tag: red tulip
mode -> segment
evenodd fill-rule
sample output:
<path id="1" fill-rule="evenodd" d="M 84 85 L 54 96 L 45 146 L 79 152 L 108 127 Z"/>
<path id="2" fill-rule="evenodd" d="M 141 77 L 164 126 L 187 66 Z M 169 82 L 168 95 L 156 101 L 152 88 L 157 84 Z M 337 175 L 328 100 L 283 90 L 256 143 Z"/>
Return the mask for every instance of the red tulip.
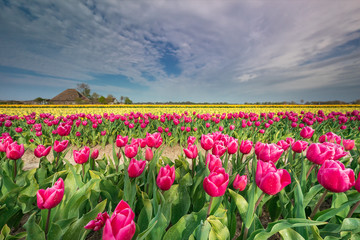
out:
<path id="1" fill-rule="evenodd" d="M 187 157 L 191 159 L 195 159 L 198 155 L 198 150 L 196 145 L 190 145 L 185 149 L 183 149 L 184 152 L 186 156 Z"/>
<path id="2" fill-rule="evenodd" d="M 234 180 L 233 185 L 234 189 L 236 189 L 240 191 L 242 191 L 246 188 L 247 182 L 247 175 L 243 175 L 241 176 L 238 174 L 237 174 Z"/>
<path id="3" fill-rule="evenodd" d="M 301 153 L 301 152 L 305 151 L 306 147 L 307 149 L 308 143 L 309 142 L 299 140 L 295 142 L 292 145 L 292 150 L 297 153 Z"/>
<path id="4" fill-rule="evenodd" d="M 217 168 L 221 168 L 222 167 L 222 163 L 219 157 L 216 156 L 211 154 L 208 154 L 206 160 L 206 164 L 208 167 L 210 172 L 212 172 L 216 170 Z"/>
<path id="5" fill-rule="evenodd" d="M 34 151 L 34 155 L 38 158 L 44 157 L 44 156 L 46 157 L 49 153 L 51 149 L 51 146 L 50 146 L 46 148 L 42 145 L 38 145 L 36 149 Z"/>
<path id="6" fill-rule="evenodd" d="M 350 139 L 343 139 L 343 145 L 346 151 L 349 151 L 353 149 L 355 145 L 355 141 Z"/>
<path id="7" fill-rule="evenodd" d="M 129 164 L 128 169 L 128 174 L 130 178 L 135 178 L 139 176 L 143 173 L 144 169 L 145 169 L 146 161 L 139 160 L 139 161 L 133 158 L 132 158 Z"/>
<path id="8" fill-rule="evenodd" d="M 63 151 L 67 148 L 69 140 L 68 142 L 68 140 L 64 140 L 60 142 L 57 139 L 54 143 L 54 150 L 58 153 L 62 152 Z"/>
<path id="9" fill-rule="evenodd" d="M 98 158 L 99 152 L 99 150 L 98 149 L 94 149 L 92 153 L 91 154 L 91 159 L 94 159 Z"/>
<path id="10" fill-rule="evenodd" d="M 264 144 L 261 151 L 258 154 L 258 159 L 267 162 L 271 161 L 275 163 L 276 162 L 278 161 L 282 154 L 284 150 L 279 147 L 278 145 L 274 144 Z"/>
<path id="11" fill-rule="evenodd" d="M 264 192 L 270 195 L 274 195 L 281 191 L 282 189 L 291 183 L 291 178 L 289 172 L 284 169 L 277 169 L 272 161 L 266 162 L 259 160 L 257 164 L 257 167 L 255 179 L 257 186 Z"/>
<path id="12" fill-rule="evenodd" d="M 304 127 L 300 132 L 300 136 L 306 139 L 310 139 L 313 135 L 315 131 L 314 129 L 308 126 Z"/>
<path id="13" fill-rule="evenodd" d="M 252 148 L 253 142 L 249 140 L 242 140 L 241 144 L 240 145 L 240 152 L 244 154 L 247 154 L 251 152 Z"/>
<path id="14" fill-rule="evenodd" d="M 214 141 L 212 136 L 210 135 L 204 135 L 204 133 L 201 137 L 201 142 L 200 140 L 201 146 L 202 148 L 207 151 L 208 150 L 212 149 L 213 145 L 214 145 Z"/>
<path id="15" fill-rule="evenodd" d="M 323 164 L 325 160 L 327 160 L 332 159 L 335 152 L 333 149 L 321 143 L 313 143 L 308 147 L 307 151 L 306 156 L 308 160 L 316 164 L 321 165 Z"/>
<path id="16" fill-rule="evenodd" d="M 107 212 L 103 212 L 105 213 L 98 213 L 97 217 L 95 219 L 90 221 L 84 228 L 87 229 L 92 229 L 93 231 L 97 231 L 102 229 L 105 224 L 106 220 L 110 218 Z"/>
<path id="17" fill-rule="evenodd" d="M 323 164 L 319 170 L 317 177 L 318 181 L 322 186 L 330 191 L 338 193 L 340 192 L 344 192 L 350 189 L 355 183 L 355 175 L 353 169 L 345 169 L 344 164 L 338 161 L 330 160 L 325 160 Z"/>
<path id="18" fill-rule="evenodd" d="M 145 160 L 150 161 L 153 159 L 153 153 L 151 149 L 152 148 L 147 148 L 145 152 Z"/>
<path id="19" fill-rule="evenodd" d="M 117 135 L 116 143 L 117 147 L 124 147 L 128 142 L 128 136 L 126 136 L 122 137 L 121 135 Z"/>
<path id="20" fill-rule="evenodd" d="M 218 168 L 213 172 L 211 172 L 209 176 L 204 178 L 203 185 L 203 187 L 206 193 L 212 197 L 218 197 L 224 195 L 225 192 L 227 188 L 229 180 L 229 175 L 226 173 L 224 168 Z"/>
<path id="21" fill-rule="evenodd" d="M 130 145 L 125 145 L 125 148 L 124 153 L 126 157 L 130 158 L 130 159 L 135 157 L 137 155 L 138 151 L 138 146 L 137 144 L 134 144 Z"/>
<path id="22" fill-rule="evenodd" d="M 20 158 L 24 155 L 24 145 L 22 144 L 18 145 L 16 141 L 14 142 L 9 144 L 6 149 L 6 154 L 7 158 L 12 160 L 16 160 Z"/>
<path id="23" fill-rule="evenodd" d="M 56 207 L 61 201 L 63 197 L 64 193 L 64 183 L 62 178 L 60 178 L 55 182 L 54 186 L 45 190 L 43 189 L 39 189 L 37 193 L 37 204 L 38 208 L 43 209 L 50 209 Z"/>
<path id="24" fill-rule="evenodd" d="M 158 175 L 156 181 L 157 185 L 161 190 L 166 191 L 170 189 L 175 179 L 175 170 L 174 166 L 172 167 L 171 167 L 168 165 L 164 166 L 166 167 L 161 167 Z"/>
<path id="25" fill-rule="evenodd" d="M 125 201 L 121 200 L 117 206 L 115 210 L 110 219 L 107 219 L 105 225 L 103 232 L 102 239 L 105 240 L 131 240 L 136 230 L 136 226 L 133 220 L 134 220 L 135 215 L 130 207 Z"/>
<path id="26" fill-rule="evenodd" d="M 90 148 L 86 146 L 84 146 L 84 148 L 79 151 L 75 150 L 73 150 L 74 161 L 78 164 L 82 164 L 87 162 L 89 158 L 90 152 Z"/>

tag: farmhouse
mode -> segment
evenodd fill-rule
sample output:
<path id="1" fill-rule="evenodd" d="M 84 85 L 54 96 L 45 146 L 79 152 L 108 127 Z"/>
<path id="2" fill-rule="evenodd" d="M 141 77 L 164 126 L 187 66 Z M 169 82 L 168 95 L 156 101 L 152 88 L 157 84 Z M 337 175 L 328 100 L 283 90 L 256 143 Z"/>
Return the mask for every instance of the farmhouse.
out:
<path id="1" fill-rule="evenodd" d="M 66 89 L 66 90 L 62 92 L 50 100 L 50 103 L 53 104 L 74 104 L 85 103 L 89 103 L 90 101 L 87 97 L 82 94 L 75 89 Z"/>

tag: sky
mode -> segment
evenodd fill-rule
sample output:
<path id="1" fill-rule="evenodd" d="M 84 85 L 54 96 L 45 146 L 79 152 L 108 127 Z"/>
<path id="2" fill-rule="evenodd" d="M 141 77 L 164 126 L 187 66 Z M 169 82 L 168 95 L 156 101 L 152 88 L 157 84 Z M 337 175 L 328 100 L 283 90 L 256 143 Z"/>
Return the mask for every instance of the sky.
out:
<path id="1" fill-rule="evenodd" d="M 0 100 L 31 100 L 38 97 L 51 98 L 68 88 L 76 88 L 79 83 L 87 83 L 93 92 L 106 96 L 111 93 L 116 99 L 126 95 L 134 102 L 157 102 L 178 101 L 243 103 L 247 102 L 312 101 L 340 100 L 349 102 L 360 98 L 360 1 L 356 0 L 294 0 L 290 1 L 280 0 L 247 1 L 229 0 L 166 0 L 123 1 L 111 0 L 54 1 L 40 0 L 0 0 Z"/>

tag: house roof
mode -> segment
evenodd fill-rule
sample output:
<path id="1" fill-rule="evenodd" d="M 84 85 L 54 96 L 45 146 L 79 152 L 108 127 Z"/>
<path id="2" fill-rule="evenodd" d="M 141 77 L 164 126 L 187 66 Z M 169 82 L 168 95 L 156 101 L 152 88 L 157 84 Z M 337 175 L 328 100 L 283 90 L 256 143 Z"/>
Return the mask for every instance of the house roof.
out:
<path id="1" fill-rule="evenodd" d="M 53 101 L 75 101 L 80 98 L 80 99 L 85 100 L 89 100 L 89 99 L 75 89 L 66 89 L 66 90 L 62 92 L 50 100 Z"/>

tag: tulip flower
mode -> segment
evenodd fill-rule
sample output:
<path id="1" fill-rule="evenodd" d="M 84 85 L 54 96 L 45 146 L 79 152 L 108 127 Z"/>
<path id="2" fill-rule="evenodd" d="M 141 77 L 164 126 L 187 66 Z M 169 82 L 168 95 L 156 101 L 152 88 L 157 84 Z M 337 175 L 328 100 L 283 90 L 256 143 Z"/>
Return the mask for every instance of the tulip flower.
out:
<path id="1" fill-rule="evenodd" d="M 59 125 L 57 129 L 57 133 L 61 136 L 67 136 L 69 135 L 71 130 L 71 126 L 69 125 Z"/>
<path id="2" fill-rule="evenodd" d="M 91 154 L 91 159 L 95 159 L 94 160 L 98 158 L 99 154 L 99 150 L 98 149 L 94 149 L 92 153 Z"/>
<path id="3" fill-rule="evenodd" d="M 289 145 L 285 140 L 281 140 L 277 142 L 277 145 L 285 151 L 290 147 L 290 143 Z"/>
<path id="4" fill-rule="evenodd" d="M 110 219 L 107 219 L 105 225 L 103 232 L 102 239 L 105 240 L 131 240 L 136 230 L 136 226 L 134 220 L 135 215 L 130 207 L 125 201 L 121 200 L 115 209 L 115 210 Z"/>
<path id="5" fill-rule="evenodd" d="M 122 137 L 121 135 L 117 135 L 116 144 L 116 146 L 122 148 L 120 147 L 124 147 L 128 142 L 128 136 L 126 136 Z"/>
<path id="6" fill-rule="evenodd" d="M 54 150 L 58 153 L 62 152 L 63 151 L 67 148 L 69 142 L 68 140 L 64 140 L 60 142 L 57 140 L 55 140 L 54 145 Z"/>
<path id="7" fill-rule="evenodd" d="M 307 149 L 308 143 L 309 142 L 299 140 L 295 142 L 294 142 L 291 147 L 292 147 L 292 150 L 297 153 L 301 153 L 301 152 L 305 151 L 306 147 Z"/>
<path id="8" fill-rule="evenodd" d="M 246 188 L 247 182 L 247 175 L 243 175 L 241 176 L 238 174 L 237 174 L 233 182 L 233 185 L 234 189 L 241 191 L 242 191 Z"/>
<path id="9" fill-rule="evenodd" d="M 257 164 L 257 167 L 255 179 L 257 185 L 263 192 L 268 194 L 270 195 L 274 195 L 281 191 L 282 189 L 291 183 L 291 179 L 290 175 L 287 170 L 283 169 L 276 169 L 276 168 L 273 161 L 266 162 L 259 160 Z"/>
<path id="10" fill-rule="evenodd" d="M 157 146 L 159 141 L 161 141 L 162 143 L 161 134 L 158 132 L 157 132 L 153 134 L 146 133 L 146 137 L 145 139 L 148 147 L 152 148 Z M 169 130 L 165 131 L 168 132 L 168 131 Z"/>
<path id="11" fill-rule="evenodd" d="M 195 159 L 198 155 L 198 150 L 196 145 L 189 145 L 188 147 L 183 149 L 184 152 L 186 156 L 187 157 L 191 159 Z"/>
<path id="12" fill-rule="evenodd" d="M 222 163 L 220 158 L 214 155 L 210 154 L 208 154 L 206 160 L 206 166 L 208 166 L 209 171 L 212 172 L 216 170 L 217 168 L 221 168 L 222 167 Z"/>
<path id="13" fill-rule="evenodd" d="M 226 173 L 224 168 L 217 168 L 217 169 L 212 172 L 211 172 L 209 176 L 204 178 L 203 185 L 203 187 L 206 193 L 212 197 L 218 197 L 224 195 L 225 192 L 227 188 L 229 180 L 229 175 Z"/>
<path id="14" fill-rule="evenodd" d="M 349 151 L 353 149 L 355 145 L 355 141 L 350 139 L 343 139 L 343 145 L 346 151 Z"/>
<path id="15" fill-rule="evenodd" d="M 0 152 L 6 152 L 6 148 L 7 148 L 9 144 L 13 143 L 13 139 L 9 136 L 6 136 L 1 139 L 0 137 Z"/>
<path id="16" fill-rule="evenodd" d="M 138 151 L 138 146 L 137 144 L 133 144 L 131 145 L 125 145 L 125 148 L 124 153 L 126 157 L 130 159 L 135 157 L 137 155 Z"/>
<path id="17" fill-rule="evenodd" d="M 348 214 L 346 218 L 351 218 L 353 214 L 360 204 L 360 199 L 351 209 Z M 355 182 L 354 187 L 359 193 L 360 191 L 360 173 L 359 175 Z"/>
<path id="18" fill-rule="evenodd" d="M 295 139 L 294 139 L 290 137 L 288 137 L 287 139 L 286 137 L 286 142 L 291 145 L 295 142 Z"/>
<path id="19" fill-rule="evenodd" d="M 263 144 L 262 150 L 258 153 L 258 159 L 267 162 L 271 161 L 274 162 L 274 163 L 278 161 L 284 151 L 284 150 L 279 147 L 278 145 L 274 144 Z"/>
<path id="20" fill-rule="evenodd" d="M 235 154 L 237 152 L 238 148 L 238 140 L 236 139 L 232 139 L 227 145 L 227 150 L 228 154 Z"/>
<path id="21" fill-rule="evenodd" d="M 18 133 L 20 133 L 24 130 L 20 127 L 16 127 L 18 128 L 15 128 L 15 131 Z"/>
<path id="22" fill-rule="evenodd" d="M 319 141 L 320 143 L 327 142 L 340 144 L 341 142 L 341 137 L 337 135 L 332 132 L 330 132 L 326 133 L 326 134 L 319 137 Z"/>
<path id="23" fill-rule="evenodd" d="M 343 157 L 349 154 L 345 151 L 344 152 L 344 147 L 338 144 L 327 142 L 322 143 L 325 145 L 329 148 L 330 148 L 334 150 L 334 154 L 333 154 L 331 159 L 328 160 L 338 160 Z"/>
<path id="24" fill-rule="evenodd" d="M 327 160 L 332 159 L 335 152 L 334 151 L 332 148 L 330 148 L 324 144 L 320 143 L 313 143 L 308 147 L 307 151 L 306 156 L 308 160 L 316 164 L 321 165 L 323 164 L 325 160 Z"/>
<path id="25" fill-rule="evenodd" d="M 49 153 L 51 149 L 51 146 L 50 146 L 46 148 L 42 145 L 38 145 L 34 151 L 34 154 L 37 158 L 46 157 Z"/>
<path id="26" fill-rule="evenodd" d="M 15 160 L 20 159 L 24 154 L 24 145 L 22 144 L 18 145 L 16 141 L 14 142 L 9 144 L 6 149 L 6 155 L 8 159 Z"/>
<path id="27" fill-rule="evenodd" d="M 261 152 L 265 145 L 264 143 L 260 142 L 256 142 L 254 149 L 255 150 L 255 154 L 258 158 L 259 153 Z"/>
<path id="28" fill-rule="evenodd" d="M 240 145 L 240 152 L 244 154 L 247 154 L 251 152 L 252 148 L 253 142 L 249 140 L 242 140 L 241 144 Z"/>
<path id="29" fill-rule="evenodd" d="M 195 144 L 196 139 L 197 138 L 193 136 L 189 136 L 187 142 L 188 145 L 192 145 Z"/>
<path id="30" fill-rule="evenodd" d="M 340 192 L 344 192 L 350 189 L 355 183 L 355 175 L 353 169 L 346 169 L 343 163 L 336 160 L 325 160 L 325 161 L 319 170 L 317 177 L 318 181 L 322 186 L 330 191 L 338 193 Z"/>
<path id="31" fill-rule="evenodd" d="M 90 148 L 86 146 L 84 148 L 79 151 L 75 150 L 73 150 L 74 161 L 78 164 L 83 164 L 87 162 L 89 158 L 90 152 Z"/>
<path id="32" fill-rule="evenodd" d="M 314 129 L 308 126 L 304 127 L 300 132 L 300 136 L 306 139 L 310 139 L 313 135 L 315 131 Z"/>
<path id="33" fill-rule="evenodd" d="M 172 167 L 171 167 L 168 165 L 164 166 L 166 167 L 161 167 L 158 175 L 156 181 L 157 186 L 158 186 L 161 190 L 166 191 L 170 189 L 175 179 L 175 170 L 174 166 Z"/>
<path id="34" fill-rule="evenodd" d="M 201 139 L 200 144 L 201 142 L 201 147 L 206 151 L 207 151 L 213 148 L 214 142 L 213 137 L 210 135 L 204 135 L 204 133 L 201 137 Z"/>
<path id="35" fill-rule="evenodd" d="M 127 171 L 130 178 L 135 178 L 139 176 L 143 173 L 144 169 L 145 169 L 146 161 L 139 160 L 139 161 L 133 158 L 132 158 L 129 164 Z"/>
<path id="36" fill-rule="evenodd" d="M 227 148 L 225 147 L 223 142 L 219 140 L 217 140 L 217 142 L 216 140 L 212 149 L 212 154 L 217 156 L 220 157 L 226 152 Z"/>
<path id="37" fill-rule="evenodd" d="M 153 153 L 151 149 L 152 148 L 147 148 L 145 152 L 145 160 L 150 161 L 153 159 Z"/>
<path id="38" fill-rule="evenodd" d="M 46 190 L 42 189 L 39 189 L 37 193 L 37 204 L 38 208 L 43 209 L 50 209 L 56 207 L 61 201 L 63 197 L 64 193 L 64 183 L 62 178 L 59 178 L 51 188 L 47 188 Z"/>
<path id="39" fill-rule="evenodd" d="M 93 231 L 97 231 L 102 229 L 105 224 L 106 220 L 110 218 L 107 212 L 103 212 L 105 213 L 98 213 L 97 217 L 95 219 L 90 221 L 84 228 L 87 229 L 92 229 Z"/>

